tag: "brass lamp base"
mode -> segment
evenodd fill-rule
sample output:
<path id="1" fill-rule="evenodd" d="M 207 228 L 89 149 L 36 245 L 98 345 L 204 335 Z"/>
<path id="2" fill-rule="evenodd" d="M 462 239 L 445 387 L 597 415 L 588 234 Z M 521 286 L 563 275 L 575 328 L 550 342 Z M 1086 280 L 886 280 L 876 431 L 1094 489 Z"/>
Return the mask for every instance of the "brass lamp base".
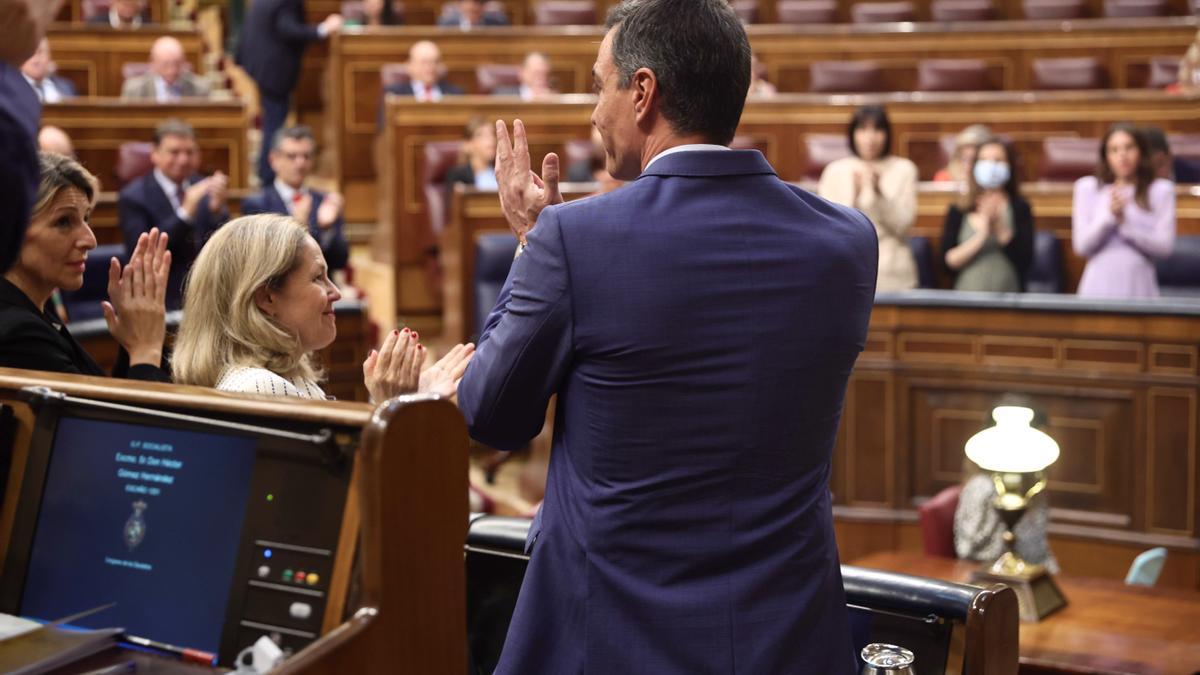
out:
<path id="1" fill-rule="evenodd" d="M 1050 575 L 1042 565 L 1029 564 L 1014 558 L 1018 562 L 1017 569 L 1004 558 L 1013 554 L 1008 553 L 994 564 L 986 564 L 972 574 L 971 583 L 979 585 L 1002 583 L 1014 589 L 1018 599 L 1020 619 L 1024 622 L 1034 623 L 1067 605 L 1067 600 Z"/>

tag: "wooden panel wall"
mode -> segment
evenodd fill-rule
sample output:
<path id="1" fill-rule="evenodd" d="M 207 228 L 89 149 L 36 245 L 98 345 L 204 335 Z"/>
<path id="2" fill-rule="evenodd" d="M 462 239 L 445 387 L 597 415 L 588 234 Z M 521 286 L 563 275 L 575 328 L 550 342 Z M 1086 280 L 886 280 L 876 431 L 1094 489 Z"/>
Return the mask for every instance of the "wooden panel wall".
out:
<path id="1" fill-rule="evenodd" d="M 201 64 L 202 46 L 200 35 L 194 30 L 175 30 L 151 25 L 136 31 L 116 31 L 104 28 L 56 24 L 49 29 L 48 36 L 53 58 L 58 67 L 58 74 L 74 82 L 80 96 L 96 96 L 115 97 L 120 95 L 123 82 L 122 68 L 126 62 L 148 62 L 151 45 L 160 37 L 170 36 L 180 40 L 194 73 L 202 72 Z"/>
<path id="2" fill-rule="evenodd" d="M 123 102 L 118 99 L 77 99 L 71 101 L 44 106 L 43 123 L 61 127 L 72 137 L 79 160 L 99 178 L 103 187 L 109 190 L 116 188 L 115 168 L 119 145 L 132 141 L 151 141 L 156 124 L 167 118 L 176 117 L 187 121 L 195 128 L 202 155 L 202 173 L 209 174 L 220 169 L 230 177 L 230 188 L 246 188 L 249 174 L 247 165 L 248 149 L 246 111 L 241 102 L 186 102 L 174 104 L 142 104 Z"/>
<path id="3" fill-rule="evenodd" d="M 958 26 L 929 25 L 905 32 L 863 26 L 813 27 L 752 26 L 749 34 L 771 77 L 785 91 L 807 92 L 811 62 L 844 59 L 871 59 L 883 64 L 891 90 L 908 90 L 914 87 L 916 62 L 924 58 L 983 58 L 996 70 L 997 83 L 1010 90 L 1028 90 L 1033 58 L 1087 55 L 1098 57 L 1109 69 L 1113 88 L 1140 87 L 1152 57 L 1183 54 L 1200 24 L 1193 18 L 1143 20 L 973 24 Z M 379 130 L 380 86 L 379 71 L 383 64 L 406 61 L 408 48 L 419 39 L 434 39 L 441 48 L 449 79 L 470 92 L 476 91 L 475 67 L 482 62 L 517 63 L 528 51 L 541 50 L 551 56 L 558 89 L 566 94 L 590 92 L 590 72 L 602 34 L 601 28 L 496 28 L 483 33 L 463 33 L 452 29 L 406 28 L 352 30 L 310 50 L 298 102 L 302 116 L 311 123 L 324 124 L 327 130 L 326 149 L 331 155 L 336 179 L 350 198 L 350 221 L 370 220 L 374 215 L 356 205 L 374 203 L 370 194 L 358 190 L 373 183 L 379 170 L 369 159 Z M 328 48 L 328 77 L 321 79 L 322 55 Z M 321 83 L 327 84 L 324 118 L 321 114 Z M 840 133 L 845 117 L 829 125 Z"/>

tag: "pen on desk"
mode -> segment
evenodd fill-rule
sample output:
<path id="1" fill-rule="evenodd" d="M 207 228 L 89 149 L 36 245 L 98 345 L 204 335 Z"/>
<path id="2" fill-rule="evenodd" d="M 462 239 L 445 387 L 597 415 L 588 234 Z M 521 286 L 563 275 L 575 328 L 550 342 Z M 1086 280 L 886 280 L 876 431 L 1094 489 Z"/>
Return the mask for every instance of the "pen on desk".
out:
<path id="1" fill-rule="evenodd" d="M 201 650 L 186 648 L 159 642 L 149 639 L 125 634 L 124 640 L 133 645 L 146 648 L 176 656 L 184 661 L 206 665 L 215 665 L 216 655 Z"/>
<path id="2" fill-rule="evenodd" d="M 132 673 L 137 671 L 137 661 L 130 660 L 122 663 L 86 672 L 81 675 L 123 675 L 127 673 Z"/>

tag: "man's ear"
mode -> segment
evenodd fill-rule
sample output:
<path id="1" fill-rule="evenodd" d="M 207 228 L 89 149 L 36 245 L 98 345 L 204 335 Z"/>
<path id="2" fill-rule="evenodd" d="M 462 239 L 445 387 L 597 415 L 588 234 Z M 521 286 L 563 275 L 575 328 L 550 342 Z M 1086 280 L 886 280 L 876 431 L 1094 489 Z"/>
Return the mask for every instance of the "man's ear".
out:
<path id="1" fill-rule="evenodd" d="M 633 90 L 635 118 L 639 124 L 651 120 L 649 116 L 657 104 L 658 89 L 656 75 L 649 68 L 640 68 L 631 76 L 630 89 Z"/>
<path id="2" fill-rule="evenodd" d="M 254 292 L 254 302 L 263 313 L 274 318 L 276 311 L 275 300 L 272 293 L 267 286 L 262 286 Z"/>

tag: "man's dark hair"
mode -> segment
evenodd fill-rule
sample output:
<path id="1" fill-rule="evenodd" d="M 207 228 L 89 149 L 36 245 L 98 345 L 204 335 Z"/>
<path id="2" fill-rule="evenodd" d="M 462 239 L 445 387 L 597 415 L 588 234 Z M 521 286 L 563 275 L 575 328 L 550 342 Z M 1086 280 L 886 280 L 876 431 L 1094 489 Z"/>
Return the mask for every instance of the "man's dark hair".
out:
<path id="1" fill-rule="evenodd" d="M 278 151 L 284 139 L 299 140 L 307 140 L 312 141 L 315 147 L 316 143 L 316 139 L 314 134 L 310 128 L 306 126 L 294 126 L 282 128 L 275 133 L 270 146 L 272 151 Z"/>
<path id="2" fill-rule="evenodd" d="M 156 127 L 153 139 L 155 146 L 159 146 L 166 137 L 178 137 L 195 140 L 195 131 L 191 125 L 179 119 L 171 118 L 159 123 Z"/>
<path id="3" fill-rule="evenodd" d="M 1147 149 L 1151 155 L 1158 152 L 1166 154 L 1170 154 L 1170 149 L 1167 136 L 1161 127 L 1153 126 L 1145 126 L 1140 129 L 1141 133 L 1145 140 L 1147 145 Z"/>
<path id="4" fill-rule="evenodd" d="M 743 25 L 726 0 L 626 0 L 610 10 L 605 27 L 616 30 L 612 44 L 612 55 L 622 89 L 629 87 L 636 69 L 647 68 L 655 74 L 661 95 L 660 108 L 664 117 L 676 133 L 682 135 L 701 134 L 714 143 L 726 145 L 733 139 L 743 110 L 750 81 L 751 50 Z"/>
<path id="5" fill-rule="evenodd" d="M 858 108 L 852 116 L 847 128 L 848 144 L 855 156 L 860 156 L 854 140 L 854 134 L 857 129 L 863 126 L 870 125 L 884 133 L 885 139 L 880 158 L 890 155 L 892 144 L 892 133 L 889 119 L 884 106 L 874 105 L 866 105 Z"/>

